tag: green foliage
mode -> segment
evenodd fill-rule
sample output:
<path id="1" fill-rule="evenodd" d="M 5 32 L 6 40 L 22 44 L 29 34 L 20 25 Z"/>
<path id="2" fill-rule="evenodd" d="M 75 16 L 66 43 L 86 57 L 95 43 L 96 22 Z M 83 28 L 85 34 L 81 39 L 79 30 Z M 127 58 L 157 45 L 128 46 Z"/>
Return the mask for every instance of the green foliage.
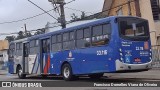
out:
<path id="1" fill-rule="evenodd" d="M 15 40 L 15 36 L 6 36 L 5 40 L 8 40 L 8 42 L 14 41 Z"/>

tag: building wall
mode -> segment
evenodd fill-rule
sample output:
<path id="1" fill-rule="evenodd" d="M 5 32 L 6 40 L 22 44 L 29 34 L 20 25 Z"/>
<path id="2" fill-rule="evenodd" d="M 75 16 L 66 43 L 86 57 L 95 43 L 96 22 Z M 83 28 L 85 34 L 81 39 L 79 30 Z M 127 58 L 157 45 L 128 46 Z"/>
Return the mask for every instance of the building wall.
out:
<path id="1" fill-rule="evenodd" d="M 158 37 L 157 38 L 157 45 L 160 45 L 160 21 L 156 21 L 155 24 L 155 25 L 157 32 L 156 33 Z"/>
<path id="2" fill-rule="evenodd" d="M 151 34 L 151 39 L 152 45 L 156 45 L 156 41 L 157 41 L 155 34 L 156 36 L 155 32 L 156 32 L 154 20 L 153 19 L 151 5 L 150 0 L 136 0 L 136 1 L 134 2 L 132 2 L 130 3 L 131 7 L 131 15 L 133 16 L 137 16 L 137 15 L 142 17 L 143 18 L 147 19 L 149 22 L 149 26 Z M 111 12 L 107 12 L 106 16 L 107 15 L 110 16 L 117 15 L 117 12 L 120 8 L 122 11 L 122 15 L 127 16 L 129 15 L 129 11 L 128 4 L 127 5 L 128 0 L 112 0 L 112 4 L 110 8 L 113 8 L 114 8 L 109 11 Z M 104 5 L 103 10 L 108 8 L 109 7 L 105 6 Z M 139 4 L 140 5 L 136 4 L 136 2 L 137 1 L 139 3 Z M 118 5 L 123 5 L 121 4 L 126 4 L 122 6 L 120 6 Z M 107 2 L 109 0 L 107 0 L 106 1 L 105 3 L 109 3 Z M 137 9 L 137 7 L 139 7 L 139 9 Z M 139 5 L 138 6 L 137 6 L 135 5 Z M 116 7 L 118 8 L 116 8 L 113 7 Z M 117 7 L 118 6 L 119 6 L 120 7 Z M 138 11 L 139 10 L 139 13 Z"/>
<path id="3" fill-rule="evenodd" d="M 0 59 L 1 63 L 3 60 L 4 62 L 8 61 L 8 56 L 7 52 L 9 44 L 7 40 L 0 40 Z"/>
<path id="4" fill-rule="evenodd" d="M 8 57 L 7 50 L 2 50 L 4 51 L 0 51 L 0 56 L 3 56 L 1 57 L 0 58 L 0 62 L 7 62 L 8 61 Z"/>
<path id="5" fill-rule="evenodd" d="M 139 0 L 140 6 L 141 17 L 147 19 L 149 22 L 150 31 L 151 33 L 150 32 L 151 37 L 152 45 L 156 45 L 156 41 L 157 41 L 156 37 L 156 33 L 155 24 L 153 18 L 151 6 L 150 0 Z"/>
<path id="6" fill-rule="evenodd" d="M 6 49 L 8 49 L 8 46 L 9 44 L 7 40 L 0 40 L 0 51 Z"/>
<path id="7" fill-rule="evenodd" d="M 159 39 L 157 41 L 157 45 L 160 45 L 160 36 L 156 39 Z"/>
<path id="8" fill-rule="evenodd" d="M 121 9 L 122 9 L 122 13 L 124 16 L 128 16 L 129 14 L 129 10 L 127 2 L 128 4 L 128 0 L 113 0 L 111 7 L 112 8 L 113 8 L 115 9 L 111 9 L 111 10 L 108 15 L 110 16 L 117 15 L 117 11 Z M 133 2 L 131 2 L 130 6 L 131 4 L 131 14 L 134 16 L 136 16 L 135 3 Z M 119 6 L 123 4 L 126 4 L 122 6 Z M 118 6 L 120 7 L 117 7 Z M 116 7 L 117 8 L 115 8 L 115 7 Z"/>

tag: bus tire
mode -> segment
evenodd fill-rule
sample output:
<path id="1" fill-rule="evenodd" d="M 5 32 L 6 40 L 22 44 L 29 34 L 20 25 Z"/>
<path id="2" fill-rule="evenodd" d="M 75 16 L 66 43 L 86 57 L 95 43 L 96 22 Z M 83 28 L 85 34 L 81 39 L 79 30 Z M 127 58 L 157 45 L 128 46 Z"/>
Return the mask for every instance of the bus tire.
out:
<path id="1" fill-rule="evenodd" d="M 19 78 L 21 79 L 25 79 L 26 78 L 26 74 L 23 74 L 22 68 L 23 67 L 19 66 L 17 72 Z"/>
<path id="2" fill-rule="evenodd" d="M 68 64 L 64 64 L 62 67 L 62 74 L 63 78 L 65 81 L 69 81 L 73 80 L 74 76 L 73 75 L 71 66 Z"/>
<path id="3" fill-rule="evenodd" d="M 103 75 L 105 73 L 101 73 L 97 74 L 92 74 L 88 76 L 92 79 L 100 79 Z"/>

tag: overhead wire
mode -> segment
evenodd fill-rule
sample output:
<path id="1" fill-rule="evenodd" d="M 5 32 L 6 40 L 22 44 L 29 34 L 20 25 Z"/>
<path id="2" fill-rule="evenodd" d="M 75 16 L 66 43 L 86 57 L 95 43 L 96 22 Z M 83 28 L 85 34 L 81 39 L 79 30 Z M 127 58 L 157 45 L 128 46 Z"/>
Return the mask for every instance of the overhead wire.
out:
<path id="1" fill-rule="evenodd" d="M 51 9 L 51 10 L 46 11 L 42 13 L 29 17 L 17 20 L 9 21 L 4 22 L 0 22 L 0 26 L 2 24 L 7 24 L 21 22 L 26 20 L 33 19 L 34 18 L 42 15 L 52 11 L 53 10 L 55 9 Z M 65 5 L 70 3 L 76 0 L 72 0 L 66 3 L 65 4 Z M 57 7 L 58 9 L 58 6 Z"/>
<path id="2" fill-rule="evenodd" d="M 122 4 L 109 9 L 104 10 L 100 12 L 90 15 L 90 16 L 94 15 L 99 15 L 104 12 L 117 8 L 121 6 L 127 5 L 128 3 L 129 2 L 125 3 Z M 48 27 L 51 28 L 58 27 L 62 25 L 56 25 L 58 26 Z M 69 24 L 73 22 L 72 21 L 69 21 L 65 24 Z M 38 31 L 36 30 L 29 30 L 28 32 L 32 31 L 30 32 L 34 31 Z M 13 33 L 9 33 L 12 34 L 16 34 L 17 32 Z M 134 0 L 131 0 L 133 1 L 130 1 L 131 4 Z M 74 1 L 76 0 L 72 0 L 72 2 Z M 90 17 L 88 16 L 86 17 L 85 18 Z M 43 29 L 45 29 L 44 27 Z M 38 30 L 40 30 L 39 28 Z M 2 35 L 1 33 L 0 35 Z M 53 10 L 53 9 L 52 8 L 52 10 Z M 49 11 L 50 11 L 50 10 L 49 9 Z M 84 19 L 84 18 L 83 18 L 83 19 Z"/>
<path id="3" fill-rule="evenodd" d="M 64 8 L 69 9 L 75 11 L 87 13 L 94 14 L 91 12 L 84 11 L 76 9 L 75 9 L 68 7 L 66 7 Z"/>
<path id="4" fill-rule="evenodd" d="M 1 24 L 14 23 L 23 21 L 27 20 L 40 16 L 47 13 L 44 12 L 39 14 L 38 14 L 30 17 L 18 20 L 5 22 L 0 23 Z M 52 9 L 45 12 L 49 12 L 55 9 Z"/>
<path id="5" fill-rule="evenodd" d="M 31 1 L 29 0 L 28 0 L 29 2 L 37 7 L 46 13 L 54 19 L 58 21 L 58 19 L 53 16 L 49 13 L 47 12 L 39 6 Z"/>

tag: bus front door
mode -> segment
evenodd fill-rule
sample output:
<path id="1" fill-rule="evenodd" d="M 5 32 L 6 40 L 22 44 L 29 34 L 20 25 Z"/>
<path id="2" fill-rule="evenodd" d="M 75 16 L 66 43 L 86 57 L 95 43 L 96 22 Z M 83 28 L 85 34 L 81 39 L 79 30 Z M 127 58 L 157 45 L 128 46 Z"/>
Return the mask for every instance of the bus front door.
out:
<path id="1" fill-rule="evenodd" d="M 48 38 L 49 39 L 45 39 L 41 40 L 41 71 L 43 74 L 47 74 L 50 73 L 50 65 L 51 67 L 50 62 L 50 39 Z"/>
<path id="2" fill-rule="evenodd" d="M 29 43 L 23 43 L 23 73 L 28 74 L 29 72 L 29 61 L 28 57 L 29 53 Z"/>

